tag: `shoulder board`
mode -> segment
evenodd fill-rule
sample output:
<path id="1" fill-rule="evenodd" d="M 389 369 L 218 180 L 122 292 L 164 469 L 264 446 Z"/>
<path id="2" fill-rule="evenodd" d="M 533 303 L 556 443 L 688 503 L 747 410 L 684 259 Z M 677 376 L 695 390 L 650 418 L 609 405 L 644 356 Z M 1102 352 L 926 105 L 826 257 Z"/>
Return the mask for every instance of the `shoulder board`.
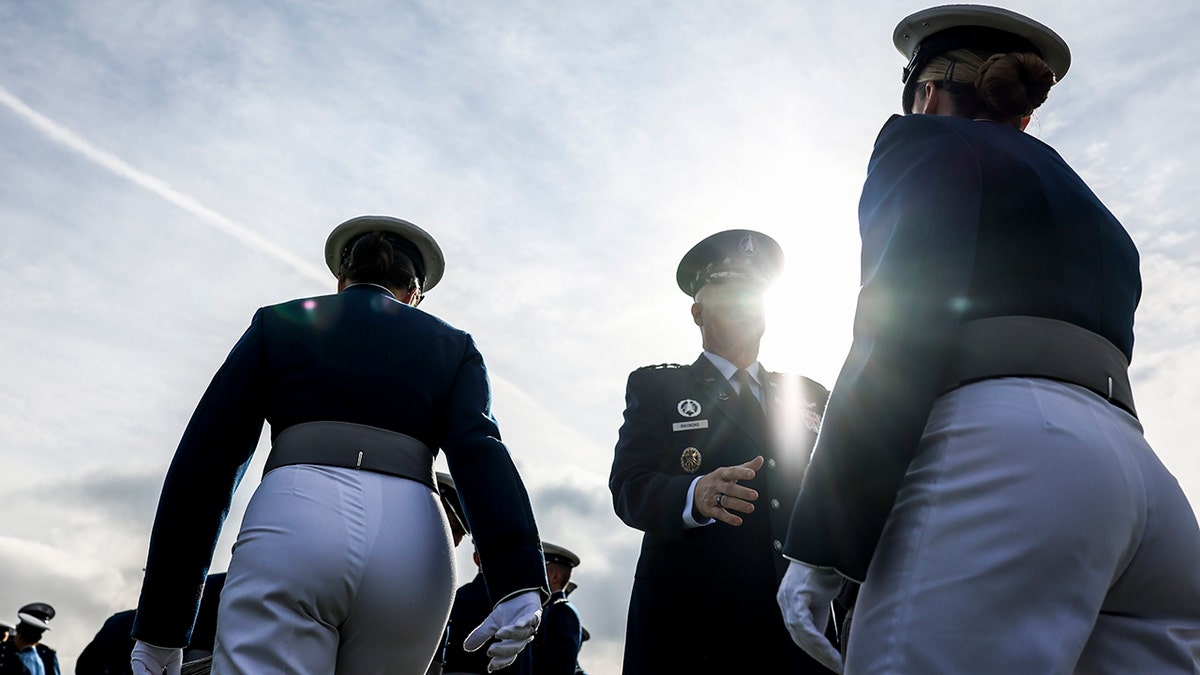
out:
<path id="1" fill-rule="evenodd" d="M 770 371 L 771 376 L 785 380 L 790 380 L 797 381 L 801 384 L 820 396 L 827 397 L 830 391 L 820 383 L 805 376 L 791 373 L 785 373 Z"/>
<path id="2" fill-rule="evenodd" d="M 669 363 L 664 363 L 662 364 L 656 364 L 643 366 L 635 370 L 638 370 L 636 371 L 649 370 L 678 369 L 689 367 L 685 364 Z"/>

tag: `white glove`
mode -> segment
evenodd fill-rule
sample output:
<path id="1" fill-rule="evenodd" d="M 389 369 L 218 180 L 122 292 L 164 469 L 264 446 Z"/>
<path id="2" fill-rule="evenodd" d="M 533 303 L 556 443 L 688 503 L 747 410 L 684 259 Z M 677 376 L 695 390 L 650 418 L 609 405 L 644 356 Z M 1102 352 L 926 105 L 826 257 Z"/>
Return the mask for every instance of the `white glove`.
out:
<path id="1" fill-rule="evenodd" d="M 511 665 L 528 642 L 532 640 L 540 623 L 542 612 L 540 595 L 535 591 L 526 591 L 502 601 L 497 605 L 483 623 L 474 629 L 464 642 L 464 649 L 469 652 L 477 651 L 493 637 L 497 640 L 486 652 L 491 658 L 488 667 L 488 673 Z"/>
<path id="2" fill-rule="evenodd" d="M 181 675 L 183 648 L 168 648 L 158 647 L 139 640 L 135 644 L 131 654 L 131 667 L 133 675 Z"/>
<path id="3" fill-rule="evenodd" d="M 792 560 L 781 582 L 776 599 L 781 609 L 785 624 L 794 642 L 805 652 L 823 665 L 836 673 L 842 673 L 842 658 L 836 647 L 825 637 L 825 628 L 828 624 L 831 611 L 831 603 L 841 589 L 843 580 L 840 574 L 830 569 L 815 568 Z"/>

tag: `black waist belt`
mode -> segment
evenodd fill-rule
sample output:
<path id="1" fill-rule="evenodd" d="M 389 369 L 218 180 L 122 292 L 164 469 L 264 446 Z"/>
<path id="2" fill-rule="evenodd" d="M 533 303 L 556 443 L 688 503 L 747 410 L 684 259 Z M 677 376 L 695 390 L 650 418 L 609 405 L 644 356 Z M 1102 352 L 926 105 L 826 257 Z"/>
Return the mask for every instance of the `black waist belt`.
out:
<path id="1" fill-rule="evenodd" d="M 264 469 L 264 474 L 283 465 L 308 464 L 360 469 L 415 480 L 432 488 L 436 485 L 433 464 L 434 452 L 421 441 L 404 434 L 369 426 L 342 422 L 322 421 L 298 424 L 287 428 L 276 437 Z"/>
<path id="2" fill-rule="evenodd" d="M 1064 321 L 1029 316 L 1004 316 L 977 320 L 960 325 L 955 341 L 950 362 L 942 379 L 942 393 L 978 380 L 1007 376 L 1048 378 L 1068 382 L 1087 388 L 1136 416 L 1128 372 L 1128 361 L 1122 351 L 1102 336 Z"/>

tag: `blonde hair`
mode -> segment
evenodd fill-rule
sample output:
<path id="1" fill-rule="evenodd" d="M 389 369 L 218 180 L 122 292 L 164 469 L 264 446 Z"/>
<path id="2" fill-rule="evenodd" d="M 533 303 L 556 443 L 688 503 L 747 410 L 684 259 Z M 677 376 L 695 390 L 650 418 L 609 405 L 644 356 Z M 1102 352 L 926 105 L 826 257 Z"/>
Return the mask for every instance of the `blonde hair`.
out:
<path id="1" fill-rule="evenodd" d="M 1050 89 L 1056 82 L 1054 73 L 1042 58 L 1036 54 L 1016 52 L 990 55 L 975 49 L 956 49 L 938 55 L 931 59 L 917 79 L 917 83 L 932 82 L 947 90 L 960 114 L 969 117 L 983 117 L 1019 127 L 1021 119 L 1029 116 L 1047 100 Z"/>

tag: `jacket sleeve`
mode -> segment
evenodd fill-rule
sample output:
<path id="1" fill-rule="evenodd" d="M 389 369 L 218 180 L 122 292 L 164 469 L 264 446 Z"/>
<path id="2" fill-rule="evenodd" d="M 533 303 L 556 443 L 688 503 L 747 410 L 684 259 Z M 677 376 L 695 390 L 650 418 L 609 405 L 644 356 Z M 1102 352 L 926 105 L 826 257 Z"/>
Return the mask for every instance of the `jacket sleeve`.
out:
<path id="1" fill-rule="evenodd" d="M 851 348 L 831 394 L 813 457 L 794 508 L 784 552 L 788 557 L 819 566 L 832 567 L 854 580 L 862 580 L 937 395 L 947 353 L 964 308 L 974 259 L 981 198 L 981 166 L 971 147 L 950 127 L 933 116 L 892 117 L 877 140 L 860 203 L 859 217 L 862 242 L 862 273 Z"/>
<path id="2" fill-rule="evenodd" d="M 539 588 L 546 598 L 549 594 L 539 536 L 528 493 L 506 446 L 502 443 L 497 424 L 491 413 L 491 389 L 483 359 L 471 338 L 467 337 L 463 346 L 456 375 L 446 403 L 446 412 L 441 447 L 445 451 L 449 470 L 455 481 L 474 542 L 479 552 L 484 574 L 493 603 L 501 601 L 516 591 Z"/>
<path id="3" fill-rule="evenodd" d="M 189 642 L 207 572 L 235 491 L 256 448 L 264 423 L 262 313 L 260 309 L 213 379 L 196 408 L 178 446 L 164 482 L 151 535 L 149 553 L 133 633 L 136 638 L 161 647 L 183 647 Z"/>
<path id="4" fill-rule="evenodd" d="M 658 413 L 662 399 L 661 380 L 654 370 L 638 370 L 630 374 L 627 385 L 624 422 L 620 430 L 609 480 L 615 511 L 619 518 L 631 527 L 675 541 L 684 541 L 683 511 L 688 491 L 695 475 L 675 475 L 667 471 L 667 462 L 678 460 L 670 455 L 669 421 Z"/>

